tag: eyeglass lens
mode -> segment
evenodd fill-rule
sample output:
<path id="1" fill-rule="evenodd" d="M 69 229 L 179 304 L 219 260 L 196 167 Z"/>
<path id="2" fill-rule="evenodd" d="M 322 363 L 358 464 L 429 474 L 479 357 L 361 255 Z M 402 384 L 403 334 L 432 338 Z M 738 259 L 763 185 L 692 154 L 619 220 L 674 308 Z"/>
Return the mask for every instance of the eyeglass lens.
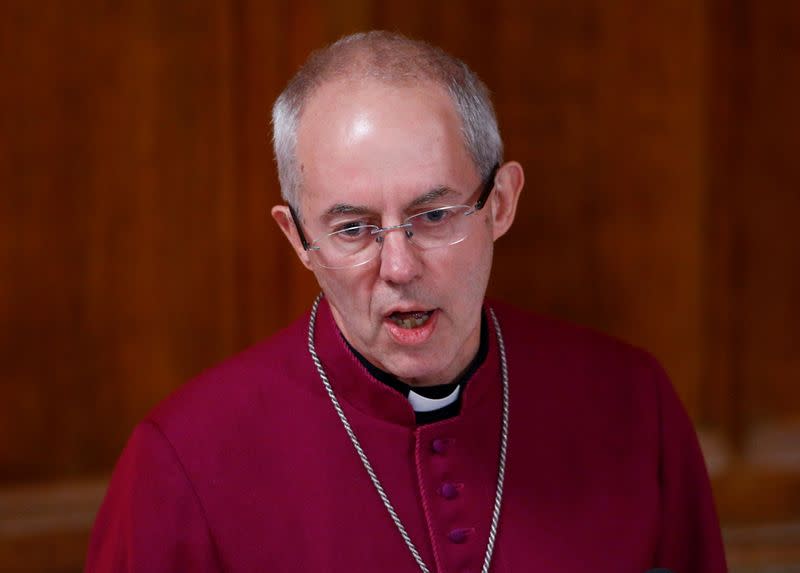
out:
<path id="1" fill-rule="evenodd" d="M 461 205 L 430 210 L 409 217 L 402 225 L 385 230 L 373 225 L 357 225 L 336 231 L 321 238 L 312 244 L 312 254 L 318 261 L 321 266 L 328 268 L 347 268 L 362 265 L 377 257 L 381 249 L 384 236 L 387 232 L 402 231 L 414 245 L 423 250 L 443 247 L 455 244 L 466 238 L 469 230 L 469 222 L 468 215 L 474 211 L 471 207 Z"/>

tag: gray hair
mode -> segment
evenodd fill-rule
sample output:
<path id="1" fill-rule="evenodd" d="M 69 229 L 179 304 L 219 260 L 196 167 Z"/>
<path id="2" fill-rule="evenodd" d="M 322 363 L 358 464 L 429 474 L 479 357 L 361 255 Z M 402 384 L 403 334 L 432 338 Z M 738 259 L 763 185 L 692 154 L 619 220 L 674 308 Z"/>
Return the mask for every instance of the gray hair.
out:
<path id="1" fill-rule="evenodd" d="M 420 81 L 431 81 L 446 89 L 453 101 L 460 120 L 465 146 L 481 176 L 487 178 L 494 166 L 502 161 L 503 147 L 495 114 L 488 90 L 484 84 L 466 64 L 435 46 L 394 33 L 383 31 L 371 31 L 347 36 L 311 55 L 277 99 L 272 109 L 273 143 L 283 199 L 299 213 L 299 191 L 302 183 L 296 155 L 297 129 L 305 106 L 317 89 L 324 83 L 340 79 L 372 79 L 388 83 L 402 84 Z"/>

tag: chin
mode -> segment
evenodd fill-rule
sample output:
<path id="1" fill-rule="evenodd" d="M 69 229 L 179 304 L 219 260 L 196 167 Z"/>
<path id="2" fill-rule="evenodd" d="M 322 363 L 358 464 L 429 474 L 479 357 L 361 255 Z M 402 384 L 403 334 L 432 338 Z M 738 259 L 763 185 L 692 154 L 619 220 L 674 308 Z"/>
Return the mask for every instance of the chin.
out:
<path id="1" fill-rule="evenodd" d="M 437 380 L 437 376 L 441 375 L 441 361 L 436 359 L 436 366 L 427 360 L 414 359 L 410 358 L 385 363 L 385 370 L 401 380 L 411 385 L 429 385 L 449 382 L 449 380 Z"/>

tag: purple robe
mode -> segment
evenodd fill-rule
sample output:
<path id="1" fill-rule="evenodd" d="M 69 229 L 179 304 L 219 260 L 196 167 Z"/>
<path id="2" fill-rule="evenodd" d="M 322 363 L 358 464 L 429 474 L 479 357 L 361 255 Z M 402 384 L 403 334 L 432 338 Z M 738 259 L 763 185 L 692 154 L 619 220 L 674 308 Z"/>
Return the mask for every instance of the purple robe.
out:
<path id="1" fill-rule="evenodd" d="M 331 404 L 308 353 L 306 316 L 284 331 L 207 372 L 180 389 L 137 426 L 118 463 L 92 533 L 86 570 L 90 572 L 264 572 L 271 571 L 412 573 L 419 570 L 372 485 Z M 656 566 L 671 568 L 675 573 L 723 573 L 726 567 L 708 479 L 692 426 L 664 372 L 650 356 L 612 338 L 493 303 L 507 347 L 510 394 L 510 430 L 504 500 L 491 572 L 639 573 Z M 502 398 L 497 338 L 490 320 L 489 356 L 467 384 L 459 416 L 419 427 L 406 397 L 371 377 L 344 342 L 323 299 L 316 327 L 316 347 L 340 402 L 402 522 L 432 573 L 480 572 L 483 561 L 496 486 Z"/>

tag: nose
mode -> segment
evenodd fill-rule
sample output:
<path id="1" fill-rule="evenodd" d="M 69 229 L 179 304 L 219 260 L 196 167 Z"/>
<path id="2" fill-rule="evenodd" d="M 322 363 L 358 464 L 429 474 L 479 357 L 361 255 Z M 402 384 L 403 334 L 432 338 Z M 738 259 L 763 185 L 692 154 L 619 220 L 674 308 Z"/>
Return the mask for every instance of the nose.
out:
<path id="1" fill-rule="evenodd" d="M 422 263 L 419 250 L 408 240 L 406 229 L 400 228 L 384 234 L 382 238 L 382 247 L 380 257 L 380 277 L 388 283 L 403 284 L 409 283 L 420 276 L 422 271 Z"/>

